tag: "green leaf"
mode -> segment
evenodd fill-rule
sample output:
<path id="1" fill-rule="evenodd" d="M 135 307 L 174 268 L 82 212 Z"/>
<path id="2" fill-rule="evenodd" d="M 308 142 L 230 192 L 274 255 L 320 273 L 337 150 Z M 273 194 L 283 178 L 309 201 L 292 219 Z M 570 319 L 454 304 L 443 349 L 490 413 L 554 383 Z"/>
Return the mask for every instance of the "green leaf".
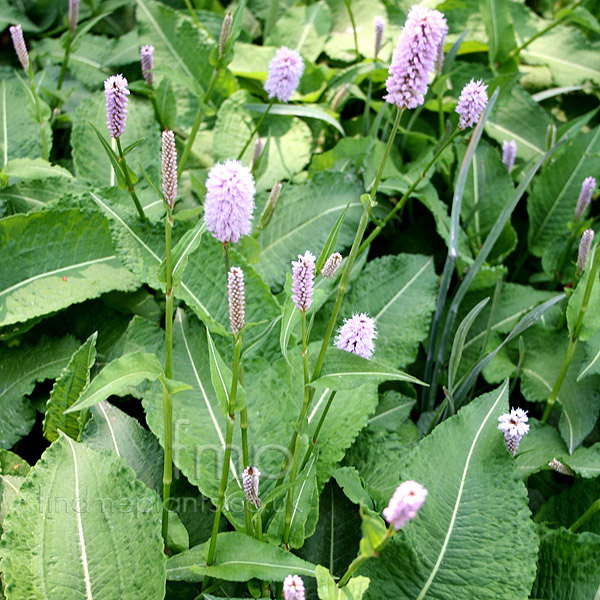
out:
<path id="1" fill-rule="evenodd" d="M 176 98 L 171 85 L 169 81 L 166 78 L 161 81 L 156 90 L 155 95 L 157 105 L 160 117 L 164 120 L 164 126 L 172 130 L 176 126 L 177 114 L 177 107 Z"/>
<path id="2" fill-rule="evenodd" d="M 421 381 L 414 377 L 371 359 L 366 359 L 352 353 L 335 348 L 330 348 L 327 352 L 320 377 L 310 383 L 317 388 L 327 387 L 331 390 L 341 390 L 354 388 L 368 382 L 379 383 L 386 381 L 405 381 L 417 384 L 424 385 Z"/>
<path id="3" fill-rule="evenodd" d="M 355 312 L 365 312 L 376 320 L 378 335 L 374 359 L 402 368 L 413 362 L 417 354 L 419 344 L 426 339 L 431 316 L 434 310 L 437 291 L 437 277 L 434 270 L 433 258 L 414 254 L 402 254 L 394 256 L 385 256 L 368 262 L 360 277 L 352 286 L 342 307 L 342 315 L 349 316 Z"/>
<path id="4" fill-rule="evenodd" d="M 584 351 L 582 345 L 578 345 L 576 349 L 557 398 L 562 408 L 562 412 L 559 423 L 559 429 L 570 455 L 578 447 L 593 428 L 600 410 L 600 377 L 590 376 L 578 382 L 577 377 L 582 364 Z M 550 394 L 562 364 L 569 340 L 566 332 L 549 330 L 538 324 L 531 328 L 523 334 L 526 349 L 521 371 L 521 392 L 528 401 L 545 402 Z"/>
<path id="5" fill-rule="evenodd" d="M 485 25 L 488 37 L 488 47 L 489 64 L 492 66 L 505 61 L 508 57 L 510 52 L 517 47 L 511 17 L 506 0 L 480 0 L 479 4 L 480 14 Z"/>
<path id="6" fill-rule="evenodd" d="M 138 352 L 133 352 L 114 360 L 105 366 L 95 378 L 80 397 L 78 401 L 64 412 L 71 413 L 93 406 L 112 395 L 121 395 L 130 386 L 136 386 L 145 380 L 154 381 L 163 373 L 162 366 L 155 355 Z"/>
<path id="7" fill-rule="evenodd" d="M 3 79 L 0 83 L 0 170 L 3 170 L 8 161 L 18 158 L 28 158 L 42 155 L 42 148 L 40 127 L 29 110 L 23 109 L 29 105 L 29 96 L 17 79 L 13 77 L 8 77 L 6 72 L 2 72 Z"/>
<path id="8" fill-rule="evenodd" d="M 338 484 L 343 490 L 345 495 L 351 502 L 368 508 L 372 508 L 373 502 L 365 489 L 364 484 L 358 472 L 355 467 L 344 466 L 334 469 L 333 476 Z"/>
<path id="9" fill-rule="evenodd" d="M 112 167 L 112 173 L 116 176 L 118 185 L 120 189 L 126 189 L 126 182 L 124 170 L 119 161 L 119 157 L 116 152 L 105 138 L 95 126 L 91 122 L 89 127 L 92 127 L 108 158 Z M 129 166 L 127 169 L 127 174 L 129 174 Z"/>
<path id="10" fill-rule="evenodd" d="M 600 330 L 587 341 L 584 343 L 585 353 L 585 359 L 581 366 L 581 370 L 576 381 L 579 381 L 585 377 L 592 375 L 600 375 Z"/>
<path id="11" fill-rule="evenodd" d="M 2 170 L 3 174 L 12 177 L 24 179 L 35 179 L 49 177 L 60 177 L 73 178 L 73 175 L 66 169 L 57 165 L 53 165 L 41 158 L 16 158 L 7 162 Z"/>
<path id="12" fill-rule="evenodd" d="M 25 477 L 10 475 L 0 475 L 0 535 L 2 532 L 2 524 L 13 503 L 19 494 L 20 488 L 25 480 Z M 3 600 L 5 596 L 0 596 Z"/>
<path id="13" fill-rule="evenodd" d="M 332 172 L 328 173 L 315 173 L 311 179 L 305 183 L 284 185 L 279 200 L 268 227 L 260 233 L 257 239 L 261 245 L 261 258 L 257 268 L 267 284 L 273 287 L 279 287 L 283 285 L 287 273 L 291 267 L 290 261 L 307 250 L 307 242 L 314 253 L 323 248 L 333 227 L 341 213 L 349 206 L 338 237 L 338 247 L 340 251 L 351 245 L 363 210 L 359 198 L 362 188 L 356 179 L 344 174 Z"/>
<path id="14" fill-rule="evenodd" d="M 229 412 L 230 396 L 230 392 L 232 384 L 232 370 L 226 365 L 216 347 L 209 332 L 207 330 L 207 337 L 210 365 L 211 379 L 223 416 L 227 416 Z M 246 395 L 244 389 L 238 381 L 237 393 L 233 410 L 241 410 L 245 407 L 246 401 Z"/>
<path id="15" fill-rule="evenodd" d="M 589 447 L 579 447 L 570 457 L 566 452 L 556 455 L 560 460 L 574 471 L 578 475 L 584 478 L 592 478 L 600 475 L 600 443 L 596 443 Z"/>
<path id="16" fill-rule="evenodd" d="M 329 9 L 325 2 L 321 0 L 312 5 L 295 7 L 284 12 L 276 21 L 268 39 L 268 45 L 279 47 L 284 45 L 298 52 L 308 60 L 314 62 L 322 52 L 332 26 L 332 21 Z"/>
<path id="17" fill-rule="evenodd" d="M 269 114 L 274 115 L 292 116 L 308 118 L 320 120 L 331 125 L 343 136 L 345 135 L 344 129 L 337 119 L 323 109 L 317 106 L 274 104 L 269 110 Z M 268 104 L 245 104 L 244 107 L 247 111 L 262 113 L 266 112 Z"/>
<path id="18" fill-rule="evenodd" d="M 27 475 L 30 469 L 30 465 L 23 459 L 16 454 L 7 450 L 0 449 L 0 475 L 7 475 L 23 477 Z"/>
<path id="19" fill-rule="evenodd" d="M 118 597 L 124 600 L 139 600 L 140 596 L 152 600 L 163 599 L 165 591 L 165 559 L 160 531 L 160 502 L 156 494 L 137 481 L 132 471 L 125 467 L 121 459 L 113 455 L 93 451 L 62 435 L 42 456 L 20 489 L 19 499 L 14 503 L 3 524 L 4 532 L 0 545 L 1 563 L 8 598 L 45 599 L 49 590 L 66 600 L 97 597 Z"/>
<path id="20" fill-rule="evenodd" d="M 318 274 L 321 272 L 322 268 L 329 257 L 335 250 L 339 233 L 345 217 L 349 204 L 348 204 L 344 210 L 339 216 L 331 230 L 331 231 L 315 264 L 315 273 Z"/>
<path id="21" fill-rule="evenodd" d="M 208 543 L 202 544 L 169 559 L 167 566 L 167 578 L 171 581 L 183 580 L 188 581 L 201 581 L 206 576 L 233 581 L 248 581 L 253 578 L 271 581 L 283 581 L 290 572 L 305 577 L 315 577 L 315 565 L 277 547 L 237 532 L 218 533 L 214 566 L 206 566 L 206 558 L 208 551 Z"/>
<path id="22" fill-rule="evenodd" d="M 121 264 L 113 251 L 107 222 L 100 213 L 83 207 L 70 207 L 66 205 L 26 215 L 16 215 L 0 220 L 0 252 L 11 259 L 0 275 L 0 325 L 8 325 L 45 315 L 112 290 L 128 291 L 138 288 L 138 282 Z"/>
<path id="23" fill-rule="evenodd" d="M 35 410 L 24 396 L 32 392 L 36 382 L 57 377 L 69 361 L 72 354 L 78 347 L 78 343 L 71 335 L 60 339 L 44 338 L 35 345 L 24 344 L 19 347 L 12 348 L 0 346 L 0 448 L 10 448 L 20 439 L 29 433 L 35 421 Z"/>
<path id="24" fill-rule="evenodd" d="M 394 390 L 389 390 L 384 393 L 375 413 L 368 421 L 369 426 L 376 427 L 382 427 L 389 431 L 394 431 L 409 419 L 411 411 L 416 403 L 416 400 Z"/>
<path id="25" fill-rule="evenodd" d="M 537 574 L 531 593 L 531 598 L 552 598 L 552 600 L 574 600 L 578 598 L 596 598 L 600 579 L 600 564 L 597 559 L 600 552 L 600 536 L 592 533 L 585 533 L 575 534 L 563 528 L 555 530 L 540 527 L 540 550 Z"/>
<path id="26" fill-rule="evenodd" d="M 80 437 L 81 423 L 78 415 L 66 415 L 65 411 L 77 401 L 84 390 L 89 385 L 90 377 L 90 370 L 95 362 L 97 333 L 95 331 L 73 355 L 67 366 L 56 381 L 51 392 L 47 403 L 43 429 L 44 437 L 52 442 L 59 438 L 59 430 L 76 440 Z"/>
<path id="27" fill-rule="evenodd" d="M 530 223 L 528 238 L 531 252 L 536 256 L 542 256 L 545 250 L 558 239 L 568 235 L 567 223 L 573 220 L 576 205 L 584 178 L 590 173 L 597 172 L 600 168 L 600 126 L 586 133 L 580 135 L 557 151 L 551 162 L 552 166 L 535 178 L 530 195 L 527 200 L 527 207 Z"/>
<path id="28" fill-rule="evenodd" d="M 530 429 L 528 434 L 522 439 L 517 451 L 515 462 L 517 469 L 525 481 L 532 474 L 549 468 L 548 463 L 552 460 L 566 454 L 566 446 L 556 428 L 531 418 L 529 419 Z"/>
<path id="29" fill-rule="evenodd" d="M 586 309 L 579 332 L 578 340 L 584 342 L 590 340 L 600 328 L 600 277 L 597 271 L 596 275 Z M 590 255 L 588 259 L 588 267 L 579 281 L 575 290 L 569 298 L 566 313 L 567 323 L 569 332 L 573 337 L 577 321 L 578 321 L 586 287 L 589 281 L 592 269 L 591 268 L 595 251 L 600 253 L 600 249 L 597 245 L 594 250 Z"/>
<path id="30" fill-rule="evenodd" d="M 25 213 L 31 210 L 38 210 L 44 207 L 48 203 L 54 201 L 64 195 L 71 194 L 77 194 L 85 190 L 85 186 L 77 180 L 73 178 L 59 177 L 47 177 L 40 179 L 24 180 L 0 190 L 0 199 L 7 201 L 15 213 Z"/>
<path id="31" fill-rule="evenodd" d="M 200 245 L 203 233 L 206 231 L 206 224 L 204 220 L 200 220 L 193 229 L 187 231 L 172 249 L 171 261 L 172 269 L 173 286 L 180 285 L 190 254 L 194 252 Z M 163 261 L 159 268 L 159 277 L 160 281 L 166 282 L 166 261 Z"/>
<path id="32" fill-rule="evenodd" d="M 297 551 L 302 558 L 312 563 L 326 566 L 335 576 L 342 576 L 345 571 L 358 552 L 358 541 L 356 532 L 360 526 L 360 520 L 357 509 L 344 495 L 340 488 L 334 481 L 330 481 L 324 487 L 319 500 L 319 518 L 316 529 L 313 535 L 305 540 L 304 546 Z"/>
<path id="33" fill-rule="evenodd" d="M 514 460 L 507 451 L 502 434 L 497 428 L 497 418 L 508 410 L 508 386 L 507 381 L 497 389 L 474 400 L 456 415 L 445 421 L 419 443 L 417 452 L 411 454 L 402 478 L 416 480 L 428 490 L 427 500 L 415 518 L 396 535 L 377 560 L 367 561 L 360 571 L 372 580 L 366 598 L 422 599 L 428 597 L 473 599 L 478 598 L 496 598 L 500 589 L 505 598 L 526 598 L 534 579 L 538 543 L 527 504 L 527 491 L 516 471 Z M 469 578 L 457 578 L 453 576 L 464 560 L 465 552 L 470 555 Z"/>
<path id="34" fill-rule="evenodd" d="M 339 589 L 328 569 L 320 565 L 316 566 L 316 575 L 318 587 L 318 597 L 322 600 L 361 600 L 369 585 L 369 579 L 361 576 L 353 577 L 343 588 Z"/>
<path id="35" fill-rule="evenodd" d="M 94 450 L 108 450 L 123 458 L 127 465 L 135 471 L 137 478 L 159 494 L 162 490 L 163 462 L 163 452 L 156 438 L 139 424 L 138 420 L 132 417 L 105 401 L 101 401 L 90 409 L 91 419 L 87 422 L 80 441 Z"/>

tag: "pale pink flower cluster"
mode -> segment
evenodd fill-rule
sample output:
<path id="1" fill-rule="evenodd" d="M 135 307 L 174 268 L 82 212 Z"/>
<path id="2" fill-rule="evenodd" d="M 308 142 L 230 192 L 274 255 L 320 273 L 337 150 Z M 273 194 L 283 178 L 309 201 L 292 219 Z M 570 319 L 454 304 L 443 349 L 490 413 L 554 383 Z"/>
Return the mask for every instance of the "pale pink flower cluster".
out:
<path id="1" fill-rule="evenodd" d="M 339 328 L 337 337 L 335 341 L 337 348 L 356 354 L 367 359 L 371 358 L 375 348 L 374 341 L 377 336 L 376 325 L 375 320 L 364 313 L 356 313 L 349 319 L 345 319 L 343 325 Z"/>
<path id="2" fill-rule="evenodd" d="M 423 486 L 415 481 L 407 480 L 400 484 L 395 491 L 388 505 L 383 511 L 383 515 L 387 522 L 393 525 L 396 531 L 403 527 L 409 521 L 414 518 L 426 499 L 428 492 Z"/>
<path id="3" fill-rule="evenodd" d="M 527 412 L 520 408 L 511 409 L 510 413 L 503 414 L 498 419 L 499 423 L 498 427 L 504 434 L 506 444 L 510 453 L 515 456 L 518 447 L 523 436 L 529 432 L 530 427 L 527 423 L 528 419 Z"/>

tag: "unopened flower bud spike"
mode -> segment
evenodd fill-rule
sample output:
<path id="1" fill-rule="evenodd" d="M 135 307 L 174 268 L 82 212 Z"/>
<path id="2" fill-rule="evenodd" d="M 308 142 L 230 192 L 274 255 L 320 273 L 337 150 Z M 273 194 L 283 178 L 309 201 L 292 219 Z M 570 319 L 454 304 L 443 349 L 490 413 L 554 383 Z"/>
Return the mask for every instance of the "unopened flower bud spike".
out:
<path id="1" fill-rule="evenodd" d="M 268 224 L 274 211 L 280 195 L 282 187 L 282 183 L 277 182 L 273 187 L 270 193 L 269 197 L 266 202 L 259 220 L 259 224 L 257 228 L 257 234 L 265 228 Z"/>
<path id="2" fill-rule="evenodd" d="M 515 140 L 508 141 L 504 139 L 502 149 L 502 160 L 503 164 L 506 168 L 509 174 L 511 173 L 514 166 L 516 155 L 517 145 Z"/>
<path id="3" fill-rule="evenodd" d="M 578 221 L 582 218 L 589 205 L 597 185 L 595 177 L 586 177 L 583 182 L 581 190 L 575 210 L 575 220 Z"/>
<path id="4" fill-rule="evenodd" d="M 548 466 L 553 470 L 563 475 L 574 477 L 577 474 L 569 467 L 555 458 L 548 462 Z"/>
<path id="5" fill-rule="evenodd" d="M 224 17 L 220 33 L 219 42 L 219 60 L 224 56 L 225 52 L 231 29 L 232 21 L 232 13 L 227 13 Z"/>
<path id="6" fill-rule="evenodd" d="M 374 45 L 374 61 L 377 61 L 378 55 L 381 49 L 383 42 L 383 38 L 385 30 L 385 20 L 380 16 L 375 16 L 374 19 L 373 24 L 375 36 Z M 370 115 L 372 98 L 373 78 L 373 72 L 371 71 L 369 75 L 369 83 L 367 96 L 367 100 L 365 104 L 363 118 L 363 134 L 365 137 L 369 135 L 370 127 Z M 336 101 L 337 97 L 340 92 L 334 97 L 331 106 L 332 111 L 337 112 L 337 106 Z M 342 90 L 346 91 L 347 89 L 345 85 Z M 333 107 L 335 103 L 336 108 Z"/>

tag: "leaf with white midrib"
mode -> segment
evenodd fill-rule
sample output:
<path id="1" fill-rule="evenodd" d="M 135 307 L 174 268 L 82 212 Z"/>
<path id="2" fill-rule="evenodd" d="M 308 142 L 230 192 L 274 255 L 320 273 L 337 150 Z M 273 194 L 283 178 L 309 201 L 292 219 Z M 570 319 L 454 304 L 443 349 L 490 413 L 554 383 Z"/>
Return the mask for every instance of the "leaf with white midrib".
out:
<path id="1" fill-rule="evenodd" d="M 162 600 L 165 590 L 165 559 L 160 531 L 160 502 L 156 494 L 136 479 L 134 474 L 115 454 L 95 452 L 63 435 L 46 450 L 21 487 L 19 494 L 4 522 L 4 533 L 0 542 L 1 568 L 4 574 L 5 590 L 8 599 L 26 598 L 36 600 L 59 597 L 63 600 L 137 600 L 142 597 L 151 600 Z"/>
<path id="2" fill-rule="evenodd" d="M 503 590 L 503 597 L 522 600 L 526 599 L 535 575 L 537 543 L 527 504 L 527 492 L 514 466 L 514 460 L 506 449 L 502 433 L 497 429 L 498 417 L 508 409 L 508 381 L 497 389 L 476 399 L 458 413 L 434 429 L 433 433 L 423 439 L 416 451 L 409 456 L 402 478 L 416 480 L 428 490 L 427 500 L 416 517 L 402 529 L 376 561 L 368 561 L 361 571 L 372 580 L 366 598 L 393 598 L 397 600 L 422 600 L 426 598 L 449 598 L 497 600 L 499 588 Z M 468 580 L 453 575 L 463 565 L 466 552 L 470 556 Z M 510 578 L 504 577 L 506 572 L 512 573 Z"/>

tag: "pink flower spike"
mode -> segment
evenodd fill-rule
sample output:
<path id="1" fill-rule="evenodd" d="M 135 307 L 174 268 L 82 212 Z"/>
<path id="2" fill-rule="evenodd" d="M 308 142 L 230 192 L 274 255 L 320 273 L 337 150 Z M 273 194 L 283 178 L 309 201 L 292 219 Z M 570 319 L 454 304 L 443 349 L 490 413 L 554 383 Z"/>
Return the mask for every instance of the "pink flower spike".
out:
<path id="1" fill-rule="evenodd" d="M 508 449 L 512 456 L 515 456 L 518 447 L 523 436 L 529 432 L 530 427 L 527 423 L 528 419 L 527 412 L 519 408 L 511 409 L 510 413 L 503 414 L 498 419 L 499 422 L 498 429 L 504 433 L 505 441 Z"/>
<path id="2" fill-rule="evenodd" d="M 298 255 L 298 261 L 292 261 L 292 299 L 295 305 L 301 312 L 305 312 L 310 308 L 313 298 L 313 289 L 315 273 L 315 257 L 311 252 L 307 250 L 304 255 Z"/>
<path id="3" fill-rule="evenodd" d="M 481 80 L 476 82 L 472 79 L 463 89 L 459 98 L 456 110 L 460 117 L 458 128 L 463 130 L 476 124 L 488 101 L 488 96 L 486 91 L 487 87 Z"/>
<path id="4" fill-rule="evenodd" d="M 9 29 L 16 54 L 24 70 L 27 71 L 29 67 L 29 57 L 22 30 L 21 25 L 19 24 L 9 27 Z"/>
<path id="5" fill-rule="evenodd" d="M 235 243 L 242 237 L 250 233 L 252 217 L 255 206 L 254 200 L 255 190 L 254 180 L 248 168 L 236 160 L 228 160 L 224 163 L 216 163 L 209 172 L 206 184 L 207 191 L 204 204 L 204 216 L 207 228 L 215 238 L 222 242 Z"/>
<path id="6" fill-rule="evenodd" d="M 426 499 L 428 492 L 423 486 L 411 479 L 400 484 L 394 493 L 388 505 L 383 511 L 383 516 L 389 524 L 393 524 L 396 531 L 405 526 L 407 522 L 414 518 Z"/>
<path id="7" fill-rule="evenodd" d="M 575 214 L 575 219 L 578 220 L 583 216 L 589 205 L 597 184 L 595 177 L 588 177 L 584 179 L 581 190 L 576 207 Z"/>
<path id="8" fill-rule="evenodd" d="M 507 141 L 509 140 L 503 140 L 502 153 L 502 161 L 509 174 L 513 169 L 516 156 L 517 145 L 515 140 Z"/>
<path id="9" fill-rule="evenodd" d="M 297 575 L 289 575 L 284 579 L 283 586 L 283 592 L 284 600 L 305 600 L 305 587 L 301 578 Z"/>
<path id="10" fill-rule="evenodd" d="M 338 335 L 335 341 L 337 348 L 356 354 L 367 359 L 371 358 L 374 351 L 374 340 L 377 336 L 376 325 L 375 320 L 364 313 L 356 313 L 349 319 L 345 319 L 343 324 L 338 331 Z"/>
<path id="11" fill-rule="evenodd" d="M 154 59 L 153 61 L 154 46 L 150 45 L 143 45 L 140 50 L 141 62 L 141 69 L 143 77 L 147 84 L 151 86 L 153 85 L 153 79 Z"/>
<path id="12" fill-rule="evenodd" d="M 270 99 L 277 97 L 278 101 L 284 103 L 288 102 L 298 87 L 301 78 L 304 71 L 304 63 L 302 58 L 299 53 L 284 46 L 276 52 L 269 64 L 267 81 L 263 86 Z"/>
<path id="13" fill-rule="evenodd" d="M 112 138 L 119 138 L 124 132 L 127 115 L 128 96 L 130 92 L 127 87 L 128 83 L 126 78 L 119 74 L 109 77 L 104 83 L 104 87 L 106 99 L 107 115 L 107 126 Z"/>

